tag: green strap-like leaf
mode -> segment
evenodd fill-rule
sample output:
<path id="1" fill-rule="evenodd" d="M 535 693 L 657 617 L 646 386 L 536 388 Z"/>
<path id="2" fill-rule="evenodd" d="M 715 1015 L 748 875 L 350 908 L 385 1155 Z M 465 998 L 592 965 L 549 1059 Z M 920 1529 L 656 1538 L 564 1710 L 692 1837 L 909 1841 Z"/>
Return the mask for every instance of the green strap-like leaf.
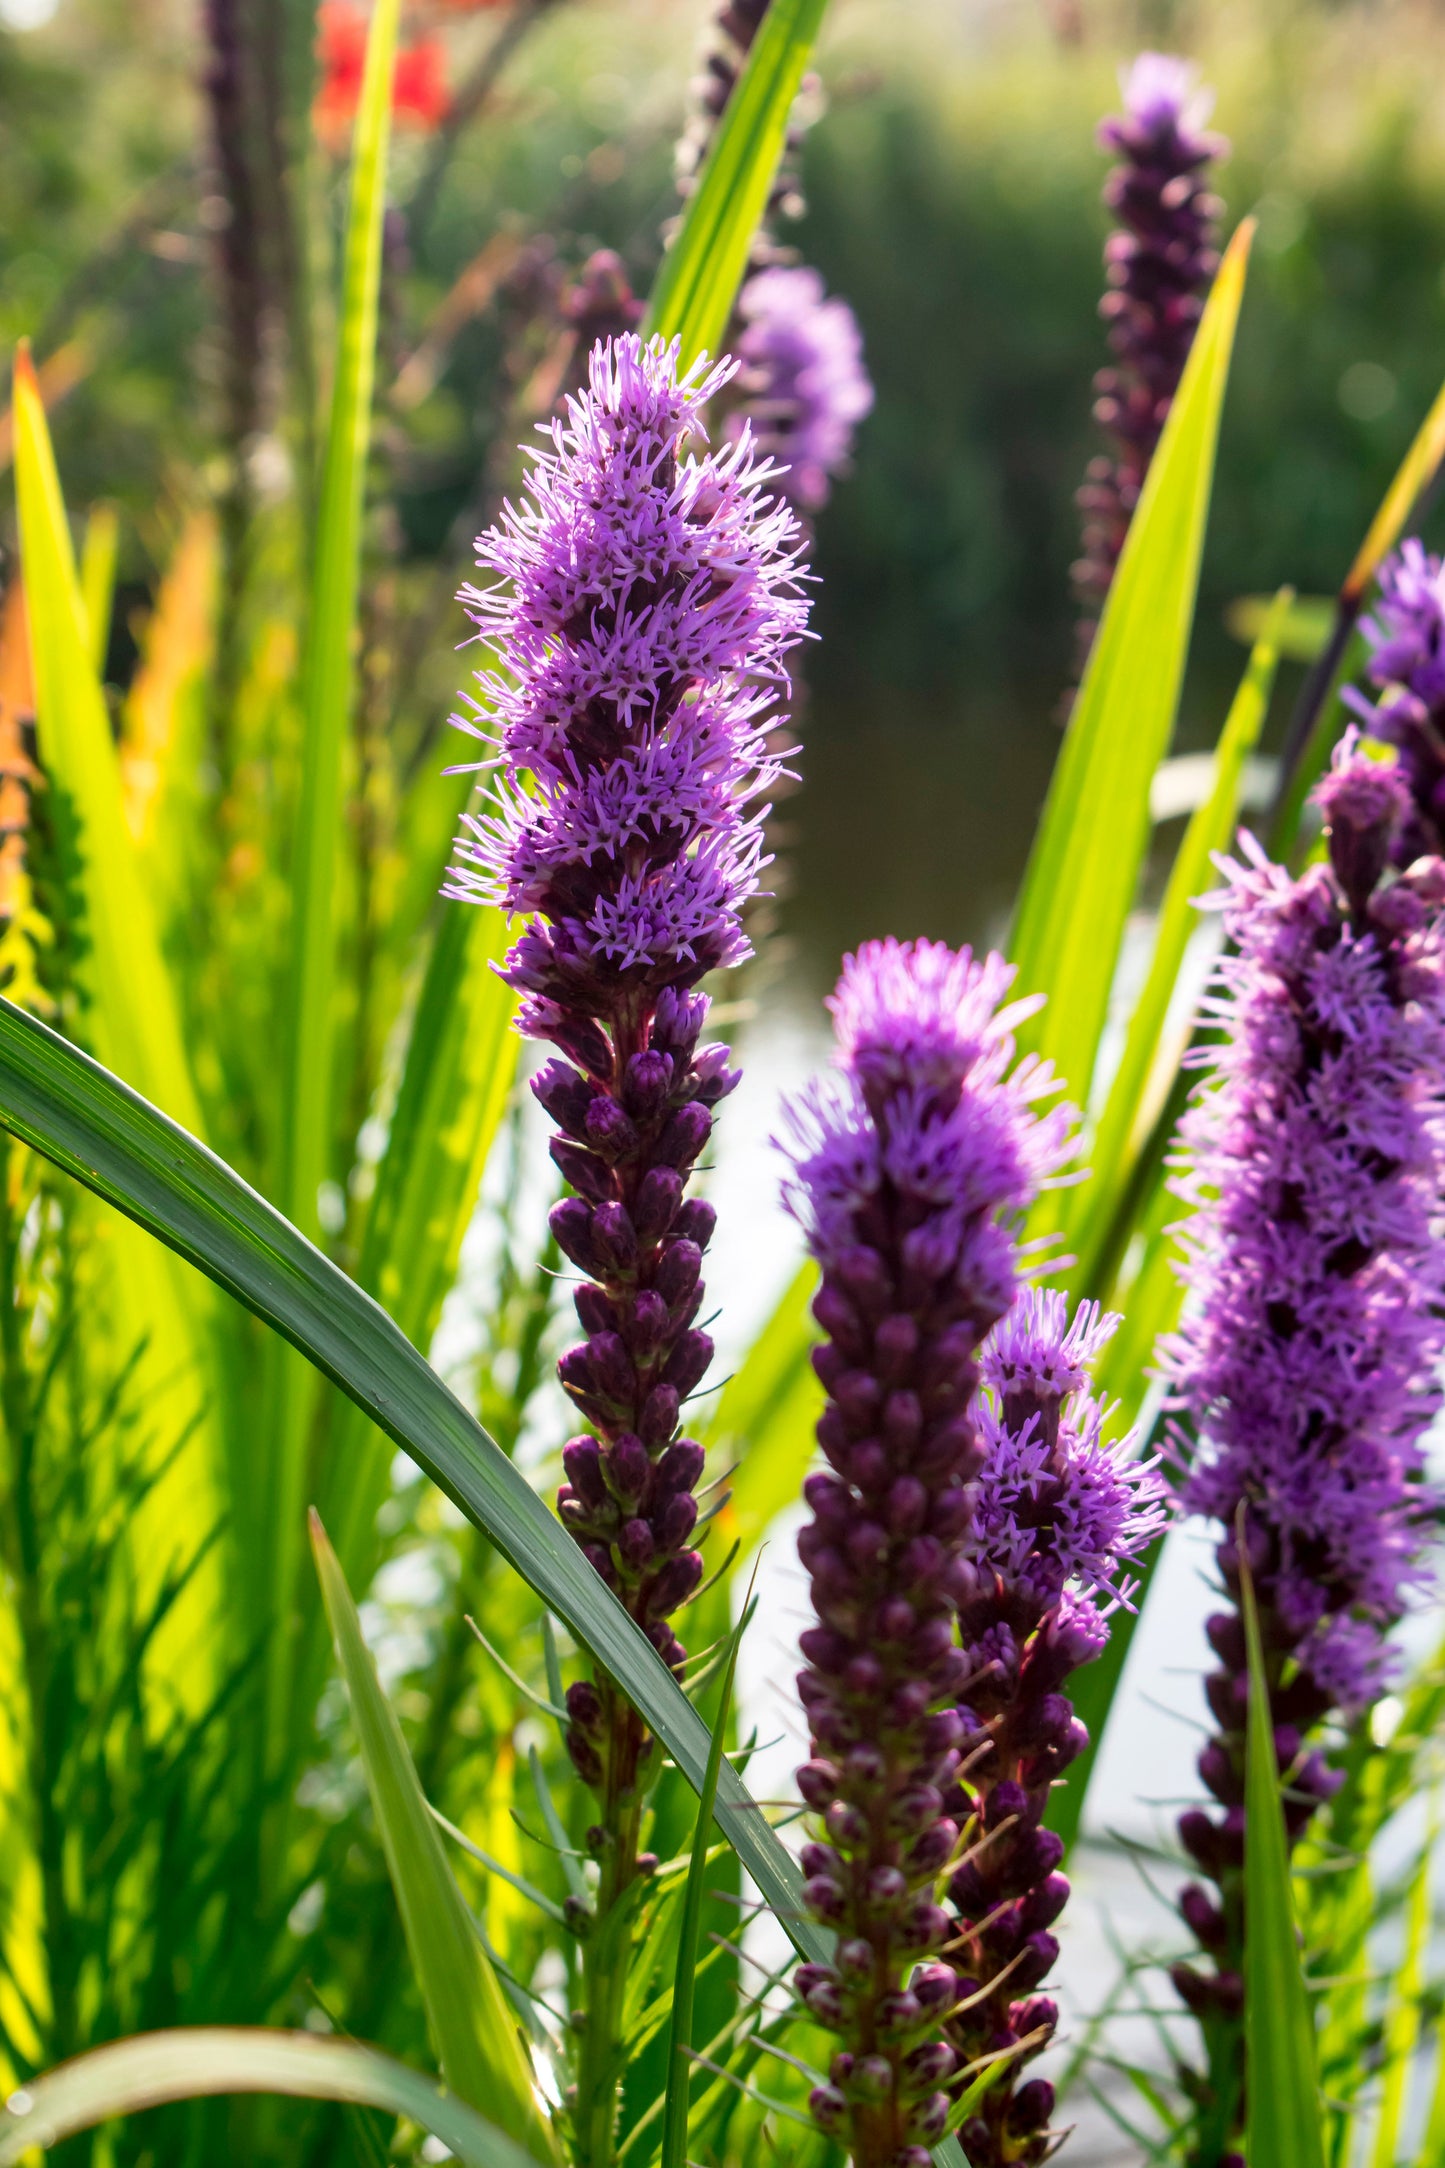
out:
<path id="1" fill-rule="evenodd" d="M 1076 1210 L 1066 1221 L 1066 1239 L 1079 1257 L 1071 1279 L 1077 1288 L 1094 1293 L 1100 1254 L 1133 1164 L 1167 1097 L 1188 1040 L 1193 1017 L 1183 1016 L 1172 1044 L 1160 1045 L 1188 944 L 1198 923 L 1197 898 L 1214 885 L 1213 857 L 1233 839 L 1246 760 L 1255 747 L 1267 713 L 1279 659 L 1279 630 L 1293 596 L 1283 589 L 1262 628 L 1220 736 L 1212 788 L 1191 819 L 1175 859 L 1158 920 L 1149 972 L 1130 1019 L 1125 1047 L 1102 1114 L 1085 1156 L 1091 1178 L 1072 1193 Z"/>
<path id="2" fill-rule="evenodd" d="M 811 1318 L 811 1303 L 817 1287 L 817 1268 L 810 1262 L 800 1267 L 719 1397 L 715 1413 L 701 1435 L 710 1452 L 724 1461 L 737 1457 L 739 1463 L 721 1522 L 729 1543 L 737 1540 L 745 1557 L 778 1513 L 797 1500 L 814 1451 L 814 1433 L 824 1396 L 809 1356 L 818 1335 Z"/>
<path id="3" fill-rule="evenodd" d="M 264 2093 L 351 2103 L 406 2117 L 437 2137 L 469 2168 L 537 2168 L 532 2156 L 476 2113 L 421 2074 L 367 2047 L 304 2033 L 216 2027 L 199 2027 L 146 2034 L 105 2046 L 63 2065 L 12 2094 L 0 2116 L 0 2168 L 13 2168 L 34 2148 L 56 2146 L 69 2136 L 113 2119 L 170 2102 L 226 2094 Z"/>
<path id="4" fill-rule="evenodd" d="M 397 1719 L 380 1687 L 350 1592 L 318 1516 L 311 1514 L 311 1534 L 318 1575 L 350 1701 L 359 1747 L 415 1974 L 425 2004 L 441 2067 L 449 2086 L 476 2109 L 484 2106 L 514 2139 L 545 2158 L 552 2149 L 552 2132 L 540 2114 L 516 2023 L 455 1882 Z"/>
<path id="5" fill-rule="evenodd" d="M 705 1780 L 710 1733 L 656 1652 L 537 1495 L 380 1307 L 216 1156 L 36 1019 L 0 999 L 0 1123 L 154 1233 L 276 1329 L 347 1393 L 452 1498 L 621 1685 L 697 1791 Z M 797 1868 L 727 1762 L 720 1772 L 715 1820 L 802 1953 L 817 1958 L 828 1944 L 803 1914 Z"/>
<path id="6" fill-rule="evenodd" d="M 1133 904 L 1150 832 L 1149 796 L 1152 779 L 1170 741 L 1190 635 L 1221 408 L 1243 287 L 1253 222 L 1244 222 L 1224 257 L 1133 519 L 1055 769 L 1023 884 L 1011 947 L 1021 993 L 1047 993 L 1047 1006 L 1019 1033 L 1022 1044 L 1052 1059 L 1076 1100 L 1088 1093 L 1127 916 Z"/>
<path id="7" fill-rule="evenodd" d="M 718 355 L 785 144 L 789 118 L 828 0 L 772 0 L 719 123 L 697 187 L 655 280 L 643 333 L 680 337 L 684 367 L 702 353 Z"/>
<path id="8" fill-rule="evenodd" d="M 1324 2168 L 1324 2136 L 1313 2020 L 1302 1971 L 1288 1851 L 1257 1607 L 1247 1568 L 1241 1566 L 1242 1600 L 1249 1666 L 1246 1772 L 1245 1913 L 1245 2013 L 1247 2124 L 1246 2156 L 1252 2168 Z"/>
<path id="9" fill-rule="evenodd" d="M 359 582 L 364 488 L 370 433 L 392 83 L 400 0 L 379 0 L 372 11 L 354 139 L 335 374 L 321 483 L 302 677 L 303 765 L 296 845 L 288 1054 L 290 1077 L 280 1194 L 285 1211 L 306 1233 L 317 1231 L 317 1192 L 328 1171 L 333 1027 L 334 895 L 343 821 L 343 762 L 354 682 L 353 641 Z"/>

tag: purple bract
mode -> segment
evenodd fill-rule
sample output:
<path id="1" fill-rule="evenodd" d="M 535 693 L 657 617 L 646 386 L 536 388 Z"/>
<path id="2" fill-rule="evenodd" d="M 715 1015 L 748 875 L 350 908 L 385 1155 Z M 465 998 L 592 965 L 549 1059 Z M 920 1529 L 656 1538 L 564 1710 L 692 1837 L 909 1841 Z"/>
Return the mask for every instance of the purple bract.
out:
<path id="1" fill-rule="evenodd" d="M 1412 803 L 1395 836 L 1393 856 L 1403 866 L 1422 854 L 1439 854 L 1445 844 L 1445 562 L 1412 538 L 1380 566 L 1378 599 L 1361 626 L 1372 648 L 1367 671 L 1380 696 L 1373 702 L 1351 687 L 1343 694 L 1371 735 L 1394 746 Z"/>

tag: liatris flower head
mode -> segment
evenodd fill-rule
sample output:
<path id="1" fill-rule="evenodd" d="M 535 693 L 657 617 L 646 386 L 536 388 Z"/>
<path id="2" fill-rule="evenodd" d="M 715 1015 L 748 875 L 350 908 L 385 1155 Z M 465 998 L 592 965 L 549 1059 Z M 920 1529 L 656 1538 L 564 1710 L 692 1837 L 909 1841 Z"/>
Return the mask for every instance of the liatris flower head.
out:
<path id="1" fill-rule="evenodd" d="M 1386 869 L 1415 805 L 1406 770 L 1372 759 L 1350 735 L 1317 793 L 1329 856 L 1295 880 L 1246 837 L 1217 898 L 1231 942 L 1214 1017 L 1223 1037 L 1205 1054 L 1214 1076 L 1180 1126 L 1186 1166 L 1180 1189 L 1195 1210 L 1184 1234 L 1188 1304 L 1181 1330 L 1162 1352 L 1184 1418 L 1185 1507 L 1220 1524 L 1219 1565 L 1236 1607 L 1208 1621 L 1219 1666 L 1206 1685 L 1219 1732 L 1200 1757 L 1200 1773 L 1222 1812 L 1189 1811 L 1179 1825 L 1186 1848 L 1219 1888 L 1218 1904 L 1197 1887 L 1186 1893 L 1185 1914 L 1214 1961 L 1210 1977 L 1180 1966 L 1175 1980 L 1193 2010 L 1234 2018 L 1241 1998 L 1245 1645 L 1238 1612 L 1240 1508 L 1259 1605 L 1278 1755 L 1289 1776 L 1283 1811 L 1293 1839 L 1338 1780 L 1307 1736 L 1331 1711 L 1358 1712 L 1381 1690 L 1392 1661 L 1386 1637 L 1419 1580 L 1434 1502 L 1424 1483 L 1423 1437 L 1440 1404 L 1439 1366 L 1445 1351 L 1445 938 L 1445 864 L 1428 857 L 1391 880 Z"/>
<path id="2" fill-rule="evenodd" d="M 969 1984 L 948 2024 L 948 2038 L 965 2070 L 986 2055 L 1009 2054 L 1009 2067 L 959 2133 L 973 2168 L 1042 2162 L 1054 2145 L 1047 2131 L 1054 2091 L 1044 2080 L 1019 2081 L 1019 2070 L 1045 2045 L 1057 2018 L 1054 2004 L 1038 1993 L 1058 1953 L 1052 1928 L 1070 1893 L 1059 1867 L 1063 1845 L 1042 1823 L 1052 1784 L 1088 1742 L 1063 1689 L 1070 1672 L 1099 1655 L 1108 1638 L 1108 1615 L 1134 1593 L 1123 1569 L 1158 1535 L 1165 1521 L 1164 1489 L 1155 1460 L 1140 1460 L 1133 1435 L 1106 1440 L 1107 1410 L 1087 1391 L 1092 1364 L 1120 1321 L 1086 1302 L 1071 1316 L 1063 1293 L 1025 1288 L 990 1338 L 981 1357 L 985 1394 L 978 1419 L 984 1456 L 976 1487 L 973 1552 L 959 1609 L 959 1633 L 969 1675 L 958 1714 L 964 1730 L 961 1775 L 944 1802 L 961 1834 L 962 1856 L 949 1882 L 956 1948 Z"/>
<path id="3" fill-rule="evenodd" d="M 785 1195 L 822 1270 L 814 1311 L 826 1337 L 813 1358 L 829 1398 L 817 1432 L 828 1467 L 805 1486 L 813 1518 L 798 1541 L 818 1622 L 803 1634 L 800 1688 L 815 1752 L 797 1780 L 821 1827 L 803 1857 L 809 1908 L 839 1936 L 834 1964 L 801 1967 L 797 1987 L 813 2017 L 841 2037 L 828 2082 L 812 2096 L 815 2116 L 865 2163 L 921 2168 L 944 2126 L 956 2057 L 935 2035 L 960 1994 L 953 1969 L 937 1960 L 949 1923 L 932 1893 L 959 1840 L 943 1794 L 957 1779 L 964 1726 L 954 1706 L 969 1672 L 952 1630 L 958 1602 L 973 1587 L 965 1556 L 983 1447 L 976 1407 L 979 1344 L 1016 1293 L 1017 1267 L 1011 1222 L 1069 1151 L 1070 1115 L 1038 1106 L 1054 1089 L 1048 1072 L 1032 1061 L 1017 1062 L 1001 1002 L 1012 977 L 1006 964 L 936 944 L 884 941 L 848 958 L 833 1002 L 840 1074 L 793 1104 Z"/>
<path id="4" fill-rule="evenodd" d="M 1095 416 L 1112 440 L 1112 451 L 1091 461 L 1077 499 L 1084 517 L 1083 553 L 1073 572 L 1076 591 L 1088 618 L 1079 630 L 1085 654 L 1153 454 L 1175 396 L 1202 309 L 1202 299 L 1217 266 L 1216 230 L 1222 207 L 1209 186 L 1208 169 L 1228 151 L 1224 140 L 1203 130 L 1212 102 L 1187 61 L 1148 51 L 1137 57 L 1124 81 L 1124 112 L 1101 123 L 1098 140 L 1119 159 L 1105 182 L 1104 201 L 1119 223 L 1104 249 L 1108 289 L 1100 307 L 1115 362 L 1095 377 Z"/>
<path id="5" fill-rule="evenodd" d="M 1361 624 L 1371 649 L 1367 672 L 1379 695 L 1374 701 L 1351 687 L 1343 695 L 1372 736 L 1394 747 L 1412 803 L 1409 815 L 1400 825 L 1392 846 L 1395 863 L 1405 865 L 1424 853 L 1439 854 L 1445 846 L 1445 562 L 1411 538 L 1380 567 L 1378 599 Z"/>
<path id="6" fill-rule="evenodd" d="M 850 305 L 840 296 L 827 297 L 821 275 L 811 267 L 776 264 L 759 271 L 743 286 L 738 305 L 739 404 L 728 422 L 734 434 L 750 423 L 757 443 L 779 463 L 781 490 L 804 512 L 817 512 L 826 501 L 834 478 L 846 469 L 857 425 L 871 410 L 875 395 L 863 361 L 861 333 Z"/>
<path id="7" fill-rule="evenodd" d="M 498 581 L 463 593 L 493 660 L 479 675 L 486 721 L 461 727 L 489 739 L 490 807 L 468 819 L 445 892 L 466 901 L 492 899 L 528 919 L 502 970 L 523 996 L 518 1028 L 557 1047 L 532 1087 L 557 1126 L 551 1155 L 574 1191 L 551 1215 L 558 1244 L 588 1277 L 575 1302 L 587 1338 L 561 1358 L 561 1382 L 594 1431 L 568 1444 L 558 1510 L 589 1558 L 676 1668 L 685 1656 L 668 1620 L 699 1583 L 703 1561 L 692 1545 L 702 1448 L 679 1434 L 682 1408 L 705 1374 L 713 1343 L 694 1323 L 702 1302 L 700 1267 L 715 1219 L 711 1207 L 684 1194 L 720 1101 L 738 1080 L 722 1046 L 699 1046 L 708 1006 L 698 982 L 747 953 L 740 915 L 761 871 L 760 800 L 779 771 L 765 739 L 787 685 L 785 655 L 805 630 L 795 527 L 747 436 L 715 453 L 706 450 L 701 411 L 732 372 L 728 363 L 679 374 L 677 348 L 627 335 L 593 351 L 588 387 L 544 433 L 525 495 L 479 543 L 480 562 Z M 572 1687 L 569 1745 L 580 1772 L 615 1804 L 635 1796 L 647 1739 L 609 1680 Z"/>

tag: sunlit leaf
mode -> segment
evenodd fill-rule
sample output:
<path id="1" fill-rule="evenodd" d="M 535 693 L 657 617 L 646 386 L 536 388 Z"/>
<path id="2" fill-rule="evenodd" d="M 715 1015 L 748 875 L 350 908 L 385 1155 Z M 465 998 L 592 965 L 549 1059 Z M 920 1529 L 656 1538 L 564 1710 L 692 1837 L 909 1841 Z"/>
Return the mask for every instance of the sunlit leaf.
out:
<path id="1" fill-rule="evenodd" d="M 1128 914 L 1133 904 L 1150 832 L 1149 790 L 1171 735 L 1189 642 L 1219 423 L 1253 226 L 1245 221 L 1224 257 L 1131 525 L 1068 726 L 1022 887 L 1011 945 L 1021 993 L 1047 993 L 1047 1006 L 1023 1030 L 1021 1043 L 1052 1059 L 1076 1099 L 1088 1091 Z"/>
<path id="2" fill-rule="evenodd" d="M 656 277 L 643 332 L 680 337 L 684 366 L 703 352 L 717 356 L 786 142 L 789 119 L 828 0 L 771 0 L 716 131 L 696 189 Z"/>
<path id="3" fill-rule="evenodd" d="M 407 2118 L 435 2135 L 470 2168 L 535 2168 L 533 2157 L 472 2110 L 419 2073 L 369 2048 L 305 2033 L 212 2027 L 198 2027 L 147 2034 L 107 2045 L 59 2067 L 12 2094 L 0 2116 L 0 2168 L 14 2168 L 33 2148 L 55 2146 L 72 2134 L 164 2103 L 227 2094 L 263 2093 L 355 2103 Z"/>
<path id="4" fill-rule="evenodd" d="M 450 2088 L 475 2108 L 484 2108 L 513 2139 L 545 2158 L 552 2148 L 552 2131 L 539 2112 L 527 2057 L 517 2025 L 453 1877 L 398 1722 L 379 1685 L 351 1595 L 319 1518 L 312 1512 L 310 1526 L 317 1571 L 351 1705 L 362 1760 L 413 1967 L 427 2012 L 441 2067 Z"/>

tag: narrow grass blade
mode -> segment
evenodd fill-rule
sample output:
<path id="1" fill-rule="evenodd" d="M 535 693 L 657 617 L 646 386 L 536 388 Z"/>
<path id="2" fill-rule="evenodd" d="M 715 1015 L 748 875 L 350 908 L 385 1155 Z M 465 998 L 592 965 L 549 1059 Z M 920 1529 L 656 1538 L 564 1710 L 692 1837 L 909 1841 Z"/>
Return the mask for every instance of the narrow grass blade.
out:
<path id="1" fill-rule="evenodd" d="M 673 1995 L 660 2168 L 686 2168 L 689 2113 L 695 1979 L 702 1912 L 707 1892 L 707 1865 L 717 1787 L 725 1747 L 737 1658 L 749 1613 L 748 1604 L 733 1635 L 699 1801 L 696 1828 L 684 1900 Z"/>
<path id="2" fill-rule="evenodd" d="M 684 366 L 703 353 L 718 354 L 786 141 L 789 118 L 828 0 L 771 0 L 743 71 L 724 110 L 696 189 L 656 278 L 643 331 L 680 339 Z"/>
<path id="3" fill-rule="evenodd" d="M 304 2033 L 215 2027 L 200 2027 L 146 2034 L 110 2044 L 63 2065 L 11 2095 L 0 2115 L 0 2168 L 14 2168 L 33 2149 L 57 2146 L 67 2137 L 110 2120 L 170 2102 L 220 2095 L 261 2093 L 359 2104 L 407 2118 L 438 2137 L 469 2168 L 537 2168 L 533 2156 L 427 2077 L 365 2046 Z"/>
<path id="4" fill-rule="evenodd" d="M 1293 598 L 1277 630 L 1279 655 L 1285 660 L 1311 662 L 1316 659 L 1329 639 L 1335 604 L 1333 597 L 1321 595 L 1298 595 Z M 1224 611 L 1225 625 L 1232 636 L 1246 647 L 1254 647 L 1278 607 L 1279 595 L 1260 594 L 1238 596 Z"/>
<path id="5" fill-rule="evenodd" d="M 334 385 L 322 472 L 302 679 L 303 766 L 294 873 L 288 1100 L 280 1194 L 288 1215 L 309 1234 L 317 1230 L 317 1191 L 328 1171 L 332 1063 L 334 938 L 333 898 L 343 819 L 343 763 L 354 681 L 353 642 L 359 582 L 364 487 L 370 434 L 392 84 L 400 0 L 378 0 L 371 17 L 354 138 Z"/>
<path id="6" fill-rule="evenodd" d="M 98 679 L 103 676 L 110 635 L 119 528 L 118 514 L 112 505 L 101 503 L 92 508 L 86 523 L 80 570 L 80 586 L 88 637 L 88 654 L 91 667 Z"/>
<path id="7" fill-rule="evenodd" d="M 42 1024 L 0 998 L 0 1123 L 188 1259 L 299 1349 L 432 1477 L 622 1686 L 696 1791 L 705 1779 L 711 1735 L 658 1654 L 522 1476 L 375 1302 L 203 1145 Z M 828 1944 L 803 1914 L 797 1868 L 726 1760 L 720 1773 L 714 1819 L 803 1955 L 820 1957 Z"/>
<path id="8" fill-rule="evenodd" d="M 720 1395 L 715 1413 L 702 1436 L 710 1452 L 726 1462 L 736 1456 L 739 1463 L 721 1520 L 727 1542 L 737 1541 L 744 1557 L 778 1513 L 798 1498 L 814 1449 L 814 1431 L 824 1397 L 810 1358 L 817 1335 L 810 1308 L 817 1285 L 817 1269 L 809 1262 L 798 1271 Z"/>
<path id="9" fill-rule="evenodd" d="M 1317 2075 L 1317 2053 L 1313 2021 L 1301 1967 L 1290 1868 L 1259 1623 L 1253 1588 L 1247 1567 L 1241 1566 L 1241 1590 L 1249 1663 L 1249 1696 L 1246 1762 L 1245 1933 L 1245 2024 L 1247 2063 L 1247 2156 L 1252 2168 L 1324 2168 L 1324 2130 Z M 1239 1550 L 1246 1551 L 1242 1527 Z"/>
<path id="10" fill-rule="evenodd" d="M 514 2018 L 457 1887 L 398 1722 L 379 1685 L 351 1595 L 317 1514 L 310 1518 L 312 1546 L 326 1608 L 348 1693 L 361 1756 L 411 1959 L 448 2087 L 476 2108 L 484 2103 L 510 2137 L 545 2159 L 551 2150 L 551 2133 L 539 2112 L 527 2057 Z"/>
<path id="11" fill-rule="evenodd" d="M 1098 1258 L 1132 1162 L 1156 1121 L 1187 1045 L 1193 1018 L 1183 1017 L 1170 1045 L 1161 1044 L 1185 952 L 1198 924 L 1197 898 L 1214 885 L 1213 856 L 1231 841 L 1237 817 L 1245 763 L 1257 743 L 1268 709 L 1279 661 L 1279 631 L 1293 596 L 1283 589 L 1261 631 L 1220 737 L 1213 788 L 1191 820 L 1175 859 L 1160 912 L 1149 972 L 1130 1019 L 1124 1051 L 1087 1155 L 1092 1177 L 1071 1194 L 1077 1206 L 1066 1222 L 1066 1239 L 1077 1252 L 1076 1285 L 1092 1290 Z"/>
<path id="12" fill-rule="evenodd" d="M 1075 1097 L 1087 1096 L 1127 916 L 1133 902 L 1150 833 L 1149 792 L 1153 774 L 1169 745 L 1189 641 L 1219 424 L 1253 227 L 1245 220 L 1225 254 L 1128 535 L 1055 769 L 1022 889 L 1011 947 L 1021 993 L 1047 993 L 1047 1007 L 1022 1029 L 1022 1044 L 1052 1059 Z"/>
<path id="13" fill-rule="evenodd" d="M 333 1130 L 335 894 L 344 815 L 344 766 L 352 701 L 364 496 L 374 379 L 386 173 L 400 0 L 378 0 L 371 15 L 354 137 L 334 380 L 320 485 L 302 673 L 302 773 L 294 848 L 290 967 L 285 1038 L 288 1079 L 283 1112 L 278 1193 L 287 1216 L 312 1238 L 319 1234 L 319 1192 L 330 1171 Z M 314 1380 L 280 1348 L 269 1350 L 261 1429 L 265 1559 L 273 1619 L 293 1617 L 298 1582 L 305 1457 Z M 292 1655 L 283 1637 L 273 1634 L 269 1659 L 268 1733 L 284 1724 Z"/>
<path id="14" fill-rule="evenodd" d="M 1371 2168 L 1396 2168 L 1404 2125 L 1411 2067 L 1420 2038 L 1426 1950 L 1430 1933 L 1430 1876 L 1435 1848 L 1436 1831 L 1432 1821 L 1412 1878 L 1406 1907 L 1405 1942 L 1401 1960 L 1390 1981 L 1383 2040 L 1383 2077 L 1379 2115 L 1371 2157 Z"/>

